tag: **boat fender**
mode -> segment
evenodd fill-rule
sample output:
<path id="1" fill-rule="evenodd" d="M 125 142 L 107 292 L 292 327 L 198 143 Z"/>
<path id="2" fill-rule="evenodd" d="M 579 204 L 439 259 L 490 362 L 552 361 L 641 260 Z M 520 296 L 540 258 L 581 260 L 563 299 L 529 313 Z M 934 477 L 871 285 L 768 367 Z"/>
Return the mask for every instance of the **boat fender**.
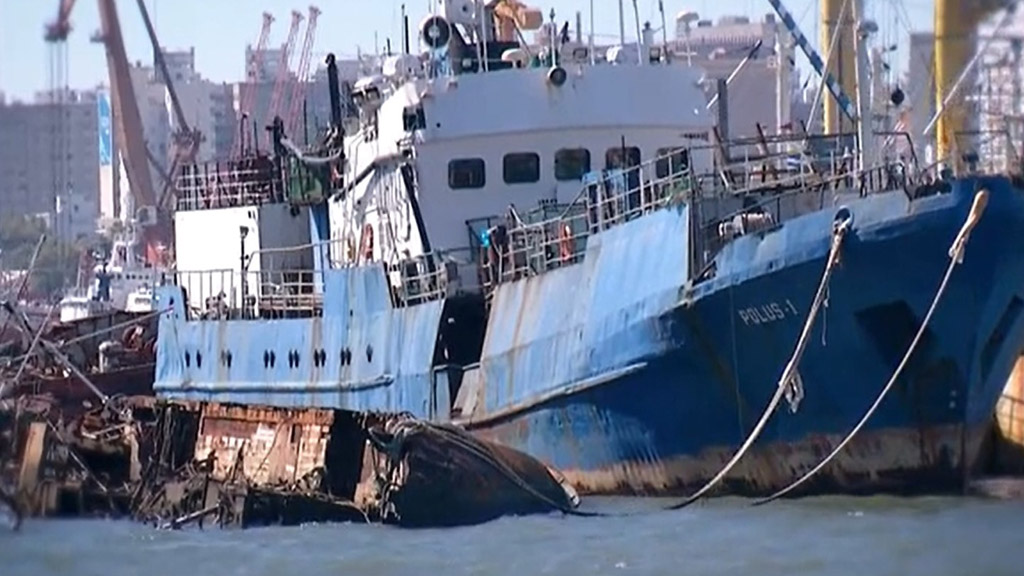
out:
<path id="1" fill-rule="evenodd" d="M 558 87 L 563 86 L 567 79 L 567 73 L 565 69 L 559 66 L 554 66 L 547 72 L 547 80 L 549 84 Z"/>

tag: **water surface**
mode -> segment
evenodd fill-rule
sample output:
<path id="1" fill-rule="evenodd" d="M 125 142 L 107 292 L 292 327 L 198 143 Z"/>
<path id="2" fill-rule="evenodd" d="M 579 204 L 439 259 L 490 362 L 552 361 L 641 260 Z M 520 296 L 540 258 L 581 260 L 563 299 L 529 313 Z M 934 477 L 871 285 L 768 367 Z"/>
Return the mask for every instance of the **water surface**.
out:
<path id="1" fill-rule="evenodd" d="M 650 574 L 681 575 L 828 575 L 839 574 L 911 576 L 1024 576 L 1024 504 L 953 498 L 816 498 L 752 508 L 744 500 L 720 499 L 672 513 L 656 509 L 672 502 L 652 499 L 587 499 L 588 508 L 630 516 L 609 518 L 546 516 L 504 519 L 474 527 L 440 530 L 402 530 L 388 527 L 356 525 L 309 525 L 291 528 L 263 528 L 244 531 L 199 530 L 163 531 L 125 521 L 29 520 L 17 535 L 0 528 L 0 576 L 73 575 L 77 576 L 332 575 L 517 575 L 557 574 L 562 576 Z"/>

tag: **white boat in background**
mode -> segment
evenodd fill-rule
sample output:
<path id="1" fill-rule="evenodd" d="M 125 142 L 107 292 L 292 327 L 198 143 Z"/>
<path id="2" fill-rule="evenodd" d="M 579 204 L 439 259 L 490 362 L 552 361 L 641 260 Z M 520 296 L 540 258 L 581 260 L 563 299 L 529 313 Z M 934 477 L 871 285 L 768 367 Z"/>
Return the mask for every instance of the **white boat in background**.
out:
<path id="1" fill-rule="evenodd" d="M 59 318 L 61 322 L 72 322 L 116 311 L 135 313 L 144 313 L 152 311 L 153 289 L 163 279 L 163 271 L 149 266 L 134 256 L 134 237 L 118 238 L 114 243 L 109 259 L 93 268 L 90 282 L 85 289 L 79 288 L 68 293 L 59 303 Z"/>

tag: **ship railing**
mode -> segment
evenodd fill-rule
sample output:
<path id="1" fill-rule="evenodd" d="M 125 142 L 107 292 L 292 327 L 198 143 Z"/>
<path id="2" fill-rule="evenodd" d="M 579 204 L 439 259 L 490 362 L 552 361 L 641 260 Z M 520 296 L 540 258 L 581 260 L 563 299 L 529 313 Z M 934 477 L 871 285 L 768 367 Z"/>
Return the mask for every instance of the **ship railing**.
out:
<path id="1" fill-rule="evenodd" d="M 699 282 L 713 277 L 713 259 L 726 245 L 740 236 L 771 230 L 787 221 L 806 214 L 822 210 L 834 203 L 835 193 L 844 192 L 862 197 L 881 192 L 901 190 L 911 199 L 920 194 L 919 189 L 922 182 L 928 182 L 899 162 L 885 162 L 865 170 L 857 172 L 836 171 L 812 182 L 807 179 L 779 180 L 773 187 L 762 189 L 760 194 L 746 194 L 732 198 L 719 196 L 697 198 L 694 204 L 700 215 L 701 227 L 696 239 L 694 264 L 699 272 L 695 280 Z"/>
<path id="2" fill-rule="evenodd" d="M 439 251 L 404 259 L 399 262 L 385 265 L 385 271 L 388 276 L 394 306 L 399 307 L 411 306 L 477 290 L 476 267 L 471 257 L 469 247 L 459 250 Z"/>
<path id="3" fill-rule="evenodd" d="M 322 309 L 322 272 L 311 270 L 249 270 L 242 272 L 231 269 L 196 271 L 177 271 L 174 276 L 175 284 L 184 290 L 188 304 L 191 317 L 210 320 L 227 319 L 306 317 L 320 314 Z"/>
<path id="4" fill-rule="evenodd" d="M 186 211 L 245 206 L 255 206 L 284 201 L 283 175 L 270 156 L 254 156 L 234 160 L 200 163 L 183 166 L 176 179 L 177 198 L 176 209 Z"/>
<path id="5" fill-rule="evenodd" d="M 723 222 L 741 215 L 755 205 L 775 202 L 778 208 L 772 220 L 762 217 L 762 224 L 781 222 L 804 213 L 821 209 L 831 193 L 846 190 L 857 191 L 860 195 L 900 188 L 908 190 L 914 178 L 912 168 L 904 162 L 888 162 L 857 172 L 853 155 L 839 146 L 844 140 L 823 137 L 807 139 L 751 139 L 729 143 L 676 149 L 636 166 L 585 175 L 581 193 L 570 203 L 558 206 L 558 215 L 536 220 L 510 209 L 505 216 L 469 221 L 471 246 L 480 251 L 478 261 L 481 284 L 486 290 L 498 284 L 542 273 L 581 261 L 589 236 L 673 204 L 690 203 L 692 223 L 699 231 L 695 253 L 705 255 L 694 263 L 700 270 L 728 240 L 716 243 L 717 238 L 703 238 L 705 232 L 721 232 Z M 783 211 L 783 198 L 810 195 L 815 201 Z M 701 173 L 694 168 L 701 165 L 710 167 Z M 743 217 L 744 223 L 753 223 L 754 217 Z M 816 140 L 815 146 L 807 145 L 807 140 Z M 551 205 L 542 208 L 551 212 Z"/>

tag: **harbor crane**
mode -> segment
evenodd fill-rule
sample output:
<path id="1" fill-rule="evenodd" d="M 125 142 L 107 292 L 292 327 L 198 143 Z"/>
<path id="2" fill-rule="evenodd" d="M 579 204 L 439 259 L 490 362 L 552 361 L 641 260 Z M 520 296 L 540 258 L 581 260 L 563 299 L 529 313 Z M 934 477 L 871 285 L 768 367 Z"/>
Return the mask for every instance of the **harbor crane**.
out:
<path id="1" fill-rule="evenodd" d="M 279 113 L 285 87 L 288 81 L 290 56 L 297 36 L 300 24 L 304 17 L 299 11 L 293 11 L 288 35 L 285 43 L 281 50 L 277 71 L 277 74 L 265 123 L 269 125 Z M 268 131 L 266 136 L 268 149 L 271 145 L 271 137 Z"/>
<path id="2" fill-rule="evenodd" d="M 253 108 L 256 90 L 255 85 L 258 78 L 258 72 L 262 66 L 264 55 L 269 39 L 270 31 L 274 18 L 270 13 L 264 11 L 261 30 L 256 46 L 250 55 L 250 59 L 247 68 L 246 81 L 243 85 L 238 119 L 239 128 L 236 133 L 232 148 L 232 156 L 237 157 L 243 154 L 245 146 L 245 131 L 246 119 L 253 115 Z"/>
<path id="3" fill-rule="evenodd" d="M 106 56 L 110 89 L 112 119 L 131 193 L 136 205 L 136 213 L 130 215 L 139 226 L 145 260 L 151 264 L 165 263 L 173 245 L 172 207 L 167 198 L 173 198 L 171 178 L 165 178 L 161 194 L 157 195 L 149 170 L 149 161 L 161 166 L 146 147 L 142 121 L 134 88 L 119 19 L 114 0 L 97 0 L 101 29 L 92 39 L 103 44 Z M 144 4 L 141 0 L 137 0 L 154 49 L 155 59 L 167 87 L 179 128 L 174 137 L 175 157 L 179 162 L 193 157 L 203 136 L 188 126 L 165 64 L 161 50 Z M 50 43 L 65 42 L 71 30 L 70 18 L 76 0 L 61 0 L 55 20 L 46 26 L 44 37 Z M 166 173 L 173 174 L 173 165 Z"/>
<path id="4" fill-rule="evenodd" d="M 203 134 L 196 128 L 190 127 L 170 74 L 160 45 L 146 7 L 143 0 L 136 0 L 153 50 L 155 64 L 164 82 L 174 115 L 177 128 L 172 135 L 171 146 L 172 150 L 170 166 L 166 171 L 162 190 L 157 197 L 157 209 L 167 214 L 173 212 L 174 190 L 174 176 L 179 165 L 186 165 L 194 162 L 204 138 Z"/>
<path id="5" fill-rule="evenodd" d="M 288 112 L 285 118 L 285 129 L 287 134 L 297 134 L 301 119 L 300 114 L 305 96 L 308 80 L 311 54 L 316 32 L 317 19 L 320 13 L 320 8 L 310 5 L 307 20 L 307 26 L 299 62 L 291 93 Z"/>

